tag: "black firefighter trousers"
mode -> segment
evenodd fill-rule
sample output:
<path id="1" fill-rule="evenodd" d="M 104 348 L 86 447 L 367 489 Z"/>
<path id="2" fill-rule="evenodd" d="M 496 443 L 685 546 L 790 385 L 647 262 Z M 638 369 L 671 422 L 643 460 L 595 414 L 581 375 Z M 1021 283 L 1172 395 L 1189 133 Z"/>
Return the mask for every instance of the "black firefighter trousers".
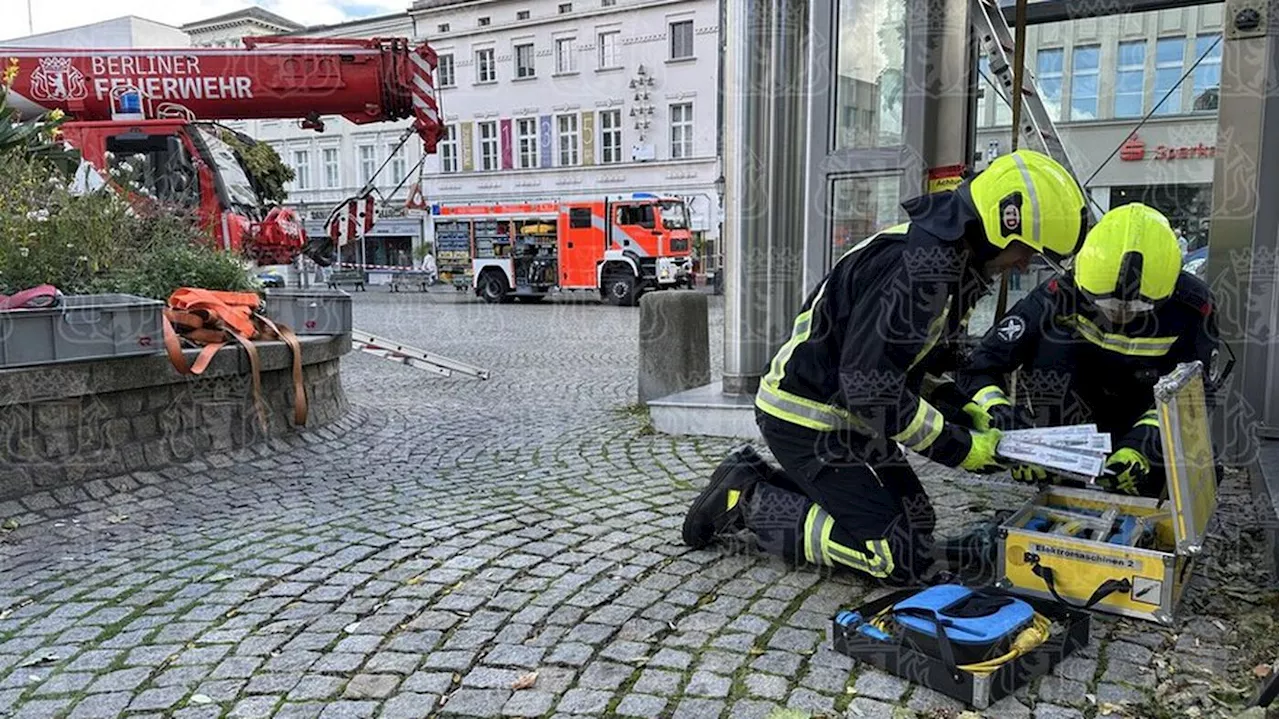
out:
<path id="1" fill-rule="evenodd" d="M 783 470 L 758 484 L 745 500 L 744 517 L 746 526 L 755 534 L 760 549 L 792 563 L 847 567 L 893 583 L 913 582 L 931 565 L 935 513 L 923 486 L 896 443 L 878 450 L 869 447 L 866 439 L 853 433 L 816 432 L 756 411 L 757 422 L 767 444 Z"/>

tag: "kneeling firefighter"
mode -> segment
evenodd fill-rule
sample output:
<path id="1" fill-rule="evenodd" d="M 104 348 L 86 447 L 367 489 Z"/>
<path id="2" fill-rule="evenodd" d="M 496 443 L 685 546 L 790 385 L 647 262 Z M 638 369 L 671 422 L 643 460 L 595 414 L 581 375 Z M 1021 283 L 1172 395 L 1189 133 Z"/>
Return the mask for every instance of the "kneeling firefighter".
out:
<path id="1" fill-rule="evenodd" d="M 1112 436 L 1112 452 L 1098 483 L 1108 490 L 1133 495 L 1157 496 L 1165 486 L 1160 436 L 1153 391 L 1156 381 L 1181 363 L 1200 360 L 1206 373 L 1210 370 L 1219 344 L 1212 293 L 1205 283 L 1182 269 L 1181 250 L 1167 218 L 1151 207 L 1134 202 L 1108 211 L 1089 233 L 1068 275 L 1042 283 L 994 324 L 971 355 L 965 368 L 956 373 L 956 385 L 985 415 L 976 424 L 1006 430 L 1029 427 L 1093 423 Z M 1031 482 L 1049 479 L 1045 469 L 1025 464 L 1012 468 L 1015 479 Z M 1017 408 L 1006 394 L 1004 376 L 1019 369 Z"/>
<path id="2" fill-rule="evenodd" d="M 952 191 L 927 195 L 903 203 L 909 221 L 867 237 L 844 254 L 809 296 L 795 320 L 791 338 L 776 352 L 755 400 L 758 428 L 783 469 L 772 469 L 748 447 L 739 448 L 723 461 L 686 515 L 682 537 L 687 545 L 698 547 L 748 528 L 760 548 L 794 562 L 851 568 L 892 583 L 917 580 L 931 564 L 934 513 L 929 499 L 898 444 L 943 465 L 982 473 L 1002 470 L 995 453 L 1000 433 L 992 427 L 978 432 L 947 420 L 922 389 L 927 378 L 946 369 L 946 338 L 959 333 L 965 318 L 999 271 L 1025 266 L 1037 252 L 1059 260 L 1075 254 L 1085 235 L 1086 202 L 1077 181 L 1059 164 L 1043 154 L 1024 150 L 1000 157 Z"/>

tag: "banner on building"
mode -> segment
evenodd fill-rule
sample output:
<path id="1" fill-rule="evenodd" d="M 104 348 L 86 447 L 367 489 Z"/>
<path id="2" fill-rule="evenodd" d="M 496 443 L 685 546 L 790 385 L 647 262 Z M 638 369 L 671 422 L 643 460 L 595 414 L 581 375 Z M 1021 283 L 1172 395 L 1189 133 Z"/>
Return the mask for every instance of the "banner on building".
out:
<path id="1" fill-rule="evenodd" d="M 540 127 L 539 140 L 541 161 L 540 167 L 550 167 L 554 166 L 553 159 L 553 130 L 552 117 L 549 115 L 544 115 L 539 118 Z"/>
<path id="2" fill-rule="evenodd" d="M 509 118 L 500 120 L 500 139 L 501 167 L 505 170 L 513 169 L 512 119 Z"/>
<path id="3" fill-rule="evenodd" d="M 473 122 L 461 122 L 460 126 L 462 153 L 462 169 L 465 173 L 474 171 Z"/>
<path id="4" fill-rule="evenodd" d="M 595 129 L 594 125 L 595 113 L 591 111 L 586 111 L 581 114 L 582 129 L 581 138 L 582 160 L 582 165 L 593 165 L 595 161 Z"/>

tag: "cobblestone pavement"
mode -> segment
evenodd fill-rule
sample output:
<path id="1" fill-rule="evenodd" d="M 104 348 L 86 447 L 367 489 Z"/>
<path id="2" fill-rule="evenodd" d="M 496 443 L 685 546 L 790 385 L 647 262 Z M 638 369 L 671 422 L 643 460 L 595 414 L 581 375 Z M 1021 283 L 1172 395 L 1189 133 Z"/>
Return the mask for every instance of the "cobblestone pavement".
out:
<path id="1" fill-rule="evenodd" d="M 26 718 L 145 716 L 181 718 L 507 716 L 766 717 L 787 706 L 798 716 L 953 716 L 959 706 L 935 693 L 854 663 L 830 649 L 829 624 L 835 611 L 873 591 L 854 577 L 791 569 L 772 559 L 723 550 L 689 551 L 677 539 L 683 511 L 731 442 L 656 436 L 633 410 L 638 312 L 583 301 L 489 307 L 446 293 L 392 295 L 378 287 L 356 297 L 356 326 L 491 369 L 493 379 L 442 378 L 364 355 L 348 356 L 342 369 L 353 412 L 335 425 L 272 444 L 154 473 L 124 475 L 71 491 L 0 504 L 0 715 Z M 1154 716 L 1158 706 L 1197 706 L 1204 715 L 1253 688 L 1255 663 L 1275 659 L 1275 582 L 1234 588 L 1235 600 L 1198 578 L 1188 601 L 1193 619 L 1170 630 L 1099 618 L 1090 646 L 1029 689 L 998 703 L 986 716 L 1048 719 L 1093 716 L 1125 701 L 1144 703 L 1133 715 Z M 971 510 L 1014 505 L 1028 494 L 1021 488 L 971 482 L 932 467 L 924 479 L 946 523 L 955 526 Z M 1255 574 L 1254 535 L 1233 528 L 1222 531 L 1216 573 Z M 1248 505 L 1239 480 L 1233 480 L 1223 526 L 1236 527 Z M 713 357 L 719 358 L 720 300 L 714 299 Z"/>

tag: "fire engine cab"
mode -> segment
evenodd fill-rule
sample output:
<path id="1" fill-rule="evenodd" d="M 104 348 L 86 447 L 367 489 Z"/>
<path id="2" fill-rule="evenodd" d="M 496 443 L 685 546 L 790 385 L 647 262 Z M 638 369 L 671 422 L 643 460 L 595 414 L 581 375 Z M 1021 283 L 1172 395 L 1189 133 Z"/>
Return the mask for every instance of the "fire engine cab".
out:
<path id="1" fill-rule="evenodd" d="M 627 197 L 590 198 L 541 203 L 467 205 L 438 205 L 432 208 L 435 244 L 443 262 L 466 248 L 471 267 L 471 289 L 487 302 L 538 301 L 554 290 L 597 290 L 603 301 L 620 306 L 634 306 L 645 291 L 693 287 L 689 212 L 686 203 L 678 197 L 638 194 Z"/>

